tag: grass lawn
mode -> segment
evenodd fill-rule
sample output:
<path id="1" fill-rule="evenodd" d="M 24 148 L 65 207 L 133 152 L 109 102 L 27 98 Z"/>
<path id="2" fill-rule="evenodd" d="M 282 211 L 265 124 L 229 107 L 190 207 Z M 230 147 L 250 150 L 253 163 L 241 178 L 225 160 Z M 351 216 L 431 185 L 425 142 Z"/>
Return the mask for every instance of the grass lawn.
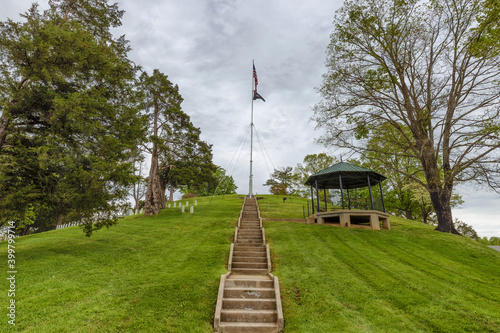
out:
<path id="1" fill-rule="evenodd" d="M 181 214 L 180 208 L 163 210 L 158 217 L 129 217 L 119 221 L 118 225 L 106 230 L 99 231 L 88 239 L 77 226 L 16 239 L 16 323 L 15 330 L 7 323 L 8 289 L 7 279 L 2 279 L 0 298 L 3 310 L 0 331 L 38 332 L 211 332 L 220 276 L 227 272 L 226 267 L 232 237 L 242 203 L 236 196 L 225 196 L 224 200 L 218 196 L 208 205 L 209 198 L 199 198 L 194 214 Z M 7 269 L 7 244 L 2 242 L 0 256 L 4 258 L 4 273 Z"/>
<path id="2" fill-rule="evenodd" d="M 0 332 L 211 332 L 220 276 L 225 273 L 230 245 L 242 202 L 237 195 L 213 198 L 199 198 L 194 214 L 182 214 L 179 208 L 163 210 L 157 217 L 128 217 L 112 228 L 99 231 L 88 239 L 77 226 L 16 239 L 16 325 L 14 329 L 7 323 L 8 281 L 4 278 L 1 283 L 0 302 L 5 311 L 0 322 Z M 281 221 L 268 221 L 264 224 L 273 262 L 273 273 L 280 278 L 286 332 L 500 332 L 500 253 L 467 238 L 434 232 L 432 227 L 420 223 L 391 218 L 392 230 L 377 231 L 340 228 Z M 265 196 L 259 202 L 262 218 L 302 219 L 306 199 L 292 198 L 293 203 L 273 196 Z M 4 276 L 7 275 L 7 245 L 4 241 L 0 246 L 0 256 L 4 258 Z"/>
<path id="3" fill-rule="evenodd" d="M 309 205 L 311 204 L 310 201 L 304 198 L 296 197 L 287 197 L 287 200 L 283 201 L 283 196 L 269 195 L 258 195 L 264 199 L 258 200 L 259 209 L 261 213 L 261 217 L 265 219 L 267 218 L 278 219 L 302 219 L 308 216 L 308 207 L 307 202 L 309 201 Z M 312 214 L 311 210 L 309 214 Z"/>
<path id="4" fill-rule="evenodd" d="M 391 217 L 392 230 L 375 231 L 276 221 L 265 221 L 266 237 L 270 246 L 273 264 L 273 272 L 280 280 L 286 332 L 500 332 L 500 253 L 467 238 L 433 231 L 434 227 Z M 272 212 L 268 217 L 279 217 L 283 210 L 288 210 L 293 205 L 281 202 L 281 210 L 276 199 L 259 200 L 261 211 L 266 207 L 272 207 Z M 300 202 L 290 210 L 297 213 Z"/>

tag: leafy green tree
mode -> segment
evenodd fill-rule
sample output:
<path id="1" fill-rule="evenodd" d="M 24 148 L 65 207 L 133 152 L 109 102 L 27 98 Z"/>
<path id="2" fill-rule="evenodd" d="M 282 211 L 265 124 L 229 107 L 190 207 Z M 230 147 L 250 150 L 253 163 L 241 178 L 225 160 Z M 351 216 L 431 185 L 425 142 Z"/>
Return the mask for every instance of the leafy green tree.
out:
<path id="1" fill-rule="evenodd" d="M 146 72 L 140 76 L 140 89 L 143 93 L 144 97 L 143 107 L 149 117 L 149 138 L 144 147 L 151 156 L 151 163 L 145 199 L 145 216 L 156 214 L 166 206 L 165 190 L 169 186 L 172 196 L 175 189 L 182 185 L 195 186 L 202 184 L 215 168 L 212 162 L 211 146 L 200 139 L 201 130 L 192 124 L 189 117 L 181 108 L 182 99 L 178 86 L 171 83 L 166 75 L 155 69 L 150 77 Z"/>
<path id="2" fill-rule="evenodd" d="M 200 187 L 196 188 L 184 186 L 181 188 L 181 192 L 185 194 L 191 193 L 197 196 L 210 196 L 215 195 L 236 194 L 237 187 L 232 176 L 226 175 L 226 171 L 221 167 L 217 167 L 216 171 L 212 173 L 212 177 Z"/>
<path id="3" fill-rule="evenodd" d="M 215 173 L 213 175 L 213 179 L 216 181 L 209 184 L 207 184 L 206 191 L 206 195 L 215 195 L 236 194 L 237 186 L 234 181 L 233 177 L 226 175 L 226 171 L 222 167 L 218 167 Z"/>
<path id="4" fill-rule="evenodd" d="M 200 139 L 200 130 L 191 125 L 185 133 L 184 139 L 180 140 L 183 145 L 172 145 L 164 152 L 160 168 L 160 176 L 163 189 L 169 189 L 170 193 L 168 201 L 173 201 L 173 194 L 175 190 L 183 186 L 192 189 L 196 193 L 202 192 L 208 182 L 212 181 L 214 172 L 217 168 L 212 162 L 213 157 L 210 145 Z"/>
<path id="5" fill-rule="evenodd" d="M 480 238 L 477 233 L 473 228 L 472 226 L 465 223 L 465 222 L 455 218 L 454 224 L 458 232 L 462 235 L 470 238 L 475 240 L 479 240 Z"/>
<path id="6" fill-rule="evenodd" d="M 319 154 L 310 154 L 305 156 L 303 162 L 297 164 L 293 171 L 295 176 L 296 182 L 295 186 L 297 190 L 297 194 L 306 197 L 310 195 L 310 190 L 304 184 L 311 175 L 327 168 L 339 161 L 336 157 L 330 156 L 325 153 L 321 153 Z"/>
<path id="7" fill-rule="evenodd" d="M 326 131 L 320 142 L 362 153 L 366 151 L 371 138 L 382 138 L 384 126 L 392 127 L 398 135 L 383 138 L 395 150 L 389 151 L 372 146 L 368 149 L 382 160 L 396 153 L 418 160 L 425 177 L 425 183 L 415 175 L 407 176 L 428 190 L 438 222 L 437 231 L 458 233 L 453 224 L 451 201 L 454 187 L 459 183 L 474 181 L 498 190 L 500 186 L 499 150 L 500 146 L 500 86 L 497 81 L 500 74 L 500 39 L 488 38 L 492 31 L 498 31 L 498 19 L 493 19 L 498 11 L 498 5 L 488 12 L 486 5 L 493 5 L 493 1 L 473 0 L 441 1 L 437 0 L 419 1 L 405 1 L 354 0 L 345 2 L 334 20 L 335 26 L 328 52 L 328 68 L 321 90 L 324 101 L 316 106 L 314 118 Z"/>
<path id="8" fill-rule="evenodd" d="M 293 172 L 293 168 L 289 166 L 283 167 L 276 168 L 271 176 L 271 178 L 267 180 L 264 186 L 270 186 L 270 193 L 277 195 L 289 195 L 294 194 L 293 185 L 296 181 L 296 177 Z"/>
<path id="9" fill-rule="evenodd" d="M 486 245 L 493 246 L 500 246 L 500 237 L 490 237 L 488 240 L 488 237 L 483 237 L 477 240 L 479 241 L 479 242 Z"/>
<path id="10" fill-rule="evenodd" d="M 134 180 L 131 159 L 137 152 L 138 140 L 142 139 L 144 122 L 137 108 L 133 86 L 137 68 L 126 58 L 129 47 L 125 39 L 112 37 L 111 29 L 121 24 L 122 11 L 103 0 L 63 0 L 49 2 L 50 8 L 41 13 L 35 3 L 22 17 L 22 22 L 7 21 L 0 24 L 0 152 L 0 220 L 4 222 L 15 220 L 23 230 L 29 227 L 45 231 L 64 221 L 83 221 L 83 230 L 89 236 L 94 231 L 115 223 L 127 196 L 127 189 Z M 21 226 L 27 220 L 34 221 L 31 225 Z"/>

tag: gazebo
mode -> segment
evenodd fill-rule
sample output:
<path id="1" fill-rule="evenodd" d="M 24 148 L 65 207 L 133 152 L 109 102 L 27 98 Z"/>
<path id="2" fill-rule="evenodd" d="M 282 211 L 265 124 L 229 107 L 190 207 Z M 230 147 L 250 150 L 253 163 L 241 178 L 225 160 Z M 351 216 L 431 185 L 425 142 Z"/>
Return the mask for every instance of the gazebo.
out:
<path id="1" fill-rule="evenodd" d="M 383 229 L 390 229 L 389 215 L 385 211 L 385 207 L 381 183 L 386 177 L 377 173 L 374 171 L 344 162 L 340 162 L 310 176 L 304 184 L 311 187 L 312 209 L 312 215 L 309 220 L 314 220 L 320 224 L 330 221 L 341 226 L 363 228 L 362 222 L 369 221 L 371 229 L 380 229 L 380 221 Z M 351 209 L 352 198 L 349 195 L 349 189 L 364 188 L 368 187 L 370 199 L 368 207 L 368 201 L 363 210 L 357 209 L 355 210 Z M 334 210 L 328 211 L 327 206 L 326 189 L 339 189 L 341 196 L 342 210 Z M 372 187 L 378 185 L 381 201 L 381 211 L 375 209 Z M 319 192 L 322 188 L 325 194 L 325 210 L 322 212 L 320 208 Z M 344 189 L 347 193 L 347 198 L 348 208 L 346 211 L 344 196 Z M 314 192 L 316 193 L 316 201 L 315 199 Z"/>

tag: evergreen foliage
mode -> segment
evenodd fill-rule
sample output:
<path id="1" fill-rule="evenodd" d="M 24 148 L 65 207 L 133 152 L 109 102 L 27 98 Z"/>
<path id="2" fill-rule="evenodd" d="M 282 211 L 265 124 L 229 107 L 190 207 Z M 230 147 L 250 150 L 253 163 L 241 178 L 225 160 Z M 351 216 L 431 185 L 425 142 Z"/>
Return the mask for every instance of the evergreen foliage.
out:
<path id="1" fill-rule="evenodd" d="M 138 142 L 143 136 L 144 120 L 137 107 L 134 81 L 137 68 L 127 59 L 128 43 L 123 37 L 113 38 L 110 29 L 121 24 L 122 11 L 103 0 L 56 0 L 48 2 L 51 8 L 41 13 L 35 3 L 23 17 L 22 23 L 9 20 L 0 24 L 0 109 L 2 113 L 0 123 L 0 218 L 3 223 L 13 219 L 25 234 L 28 227 L 41 230 L 53 228 L 56 221 L 81 221 L 86 234 L 115 223 L 130 185 L 134 180 L 131 158 L 136 155 Z M 31 223 L 23 224 L 28 216 Z"/>

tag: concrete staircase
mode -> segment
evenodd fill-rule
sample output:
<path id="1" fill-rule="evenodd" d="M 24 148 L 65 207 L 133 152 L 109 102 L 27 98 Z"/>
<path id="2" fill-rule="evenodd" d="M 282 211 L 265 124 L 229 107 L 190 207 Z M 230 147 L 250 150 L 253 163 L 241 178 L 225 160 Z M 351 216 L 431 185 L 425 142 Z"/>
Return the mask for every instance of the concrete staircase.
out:
<path id="1" fill-rule="evenodd" d="M 270 274 L 271 266 L 269 248 L 265 240 L 265 235 L 256 199 L 247 197 L 244 202 L 236 230 L 234 242 L 231 246 L 228 268 L 230 272 L 222 276 L 221 279 L 214 321 L 214 328 L 216 332 L 254 332 L 258 333 L 279 332 L 283 330 L 283 316 L 282 312 L 278 278 Z"/>

